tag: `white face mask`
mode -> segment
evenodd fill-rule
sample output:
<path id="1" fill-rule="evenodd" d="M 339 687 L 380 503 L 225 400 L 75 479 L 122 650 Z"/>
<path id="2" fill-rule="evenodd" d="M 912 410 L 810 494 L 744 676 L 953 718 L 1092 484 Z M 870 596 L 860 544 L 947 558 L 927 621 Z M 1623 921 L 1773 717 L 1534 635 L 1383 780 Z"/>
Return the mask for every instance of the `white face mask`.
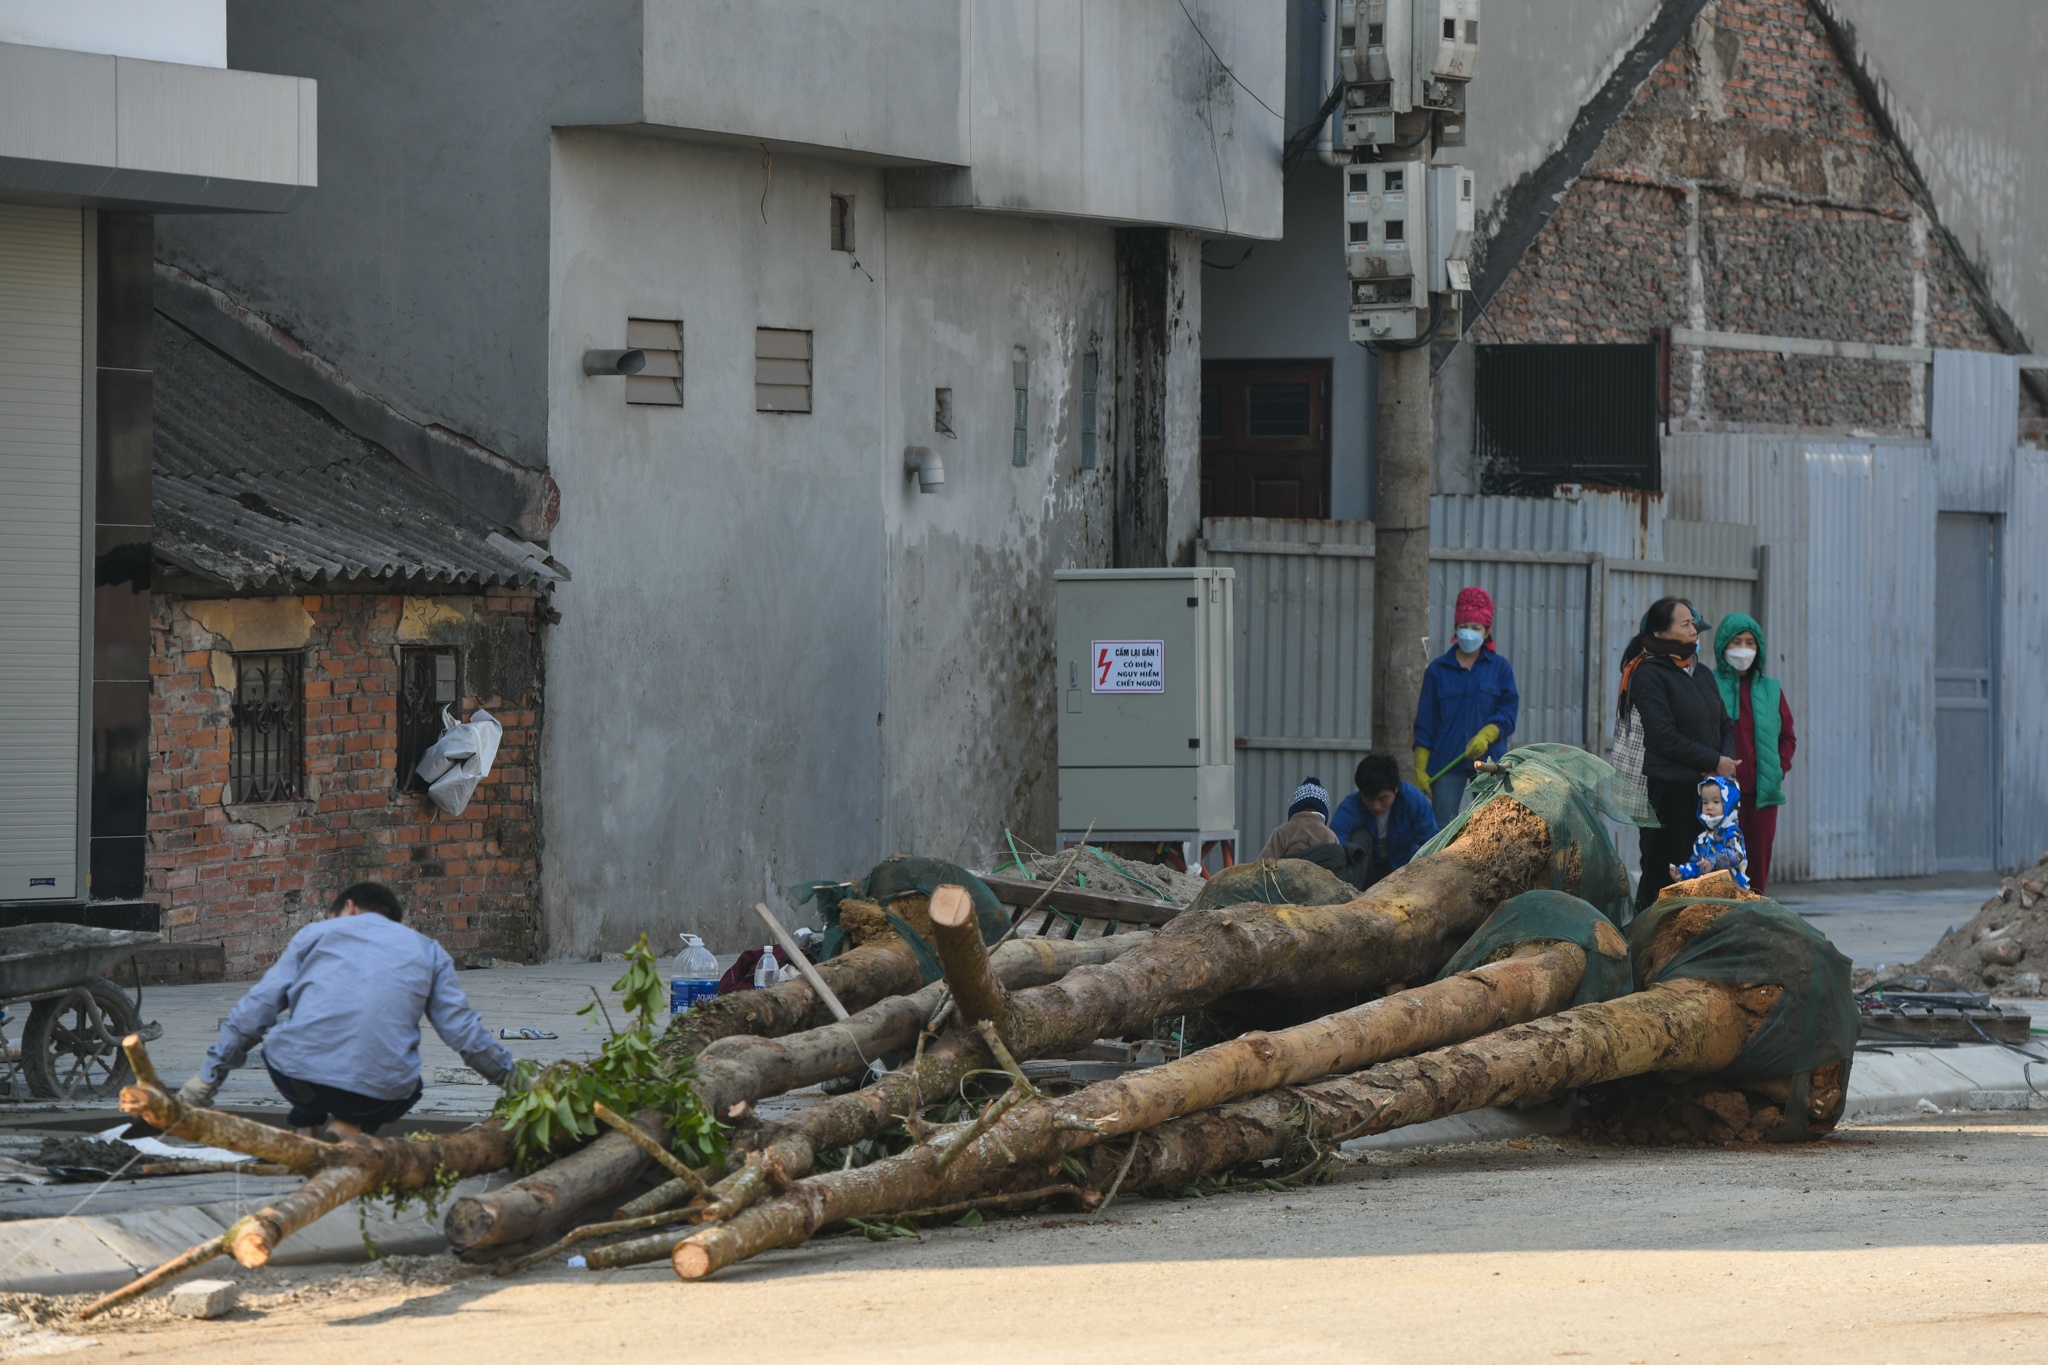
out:
<path id="1" fill-rule="evenodd" d="M 1477 653 L 1484 644 L 1485 635 L 1482 630 L 1463 628 L 1455 632 L 1457 642 L 1459 647 L 1464 653 L 1471 654 Z"/>
<path id="2" fill-rule="evenodd" d="M 1738 672 L 1746 672 L 1754 662 L 1758 652 L 1752 648 L 1733 647 L 1723 652 L 1723 659 Z"/>

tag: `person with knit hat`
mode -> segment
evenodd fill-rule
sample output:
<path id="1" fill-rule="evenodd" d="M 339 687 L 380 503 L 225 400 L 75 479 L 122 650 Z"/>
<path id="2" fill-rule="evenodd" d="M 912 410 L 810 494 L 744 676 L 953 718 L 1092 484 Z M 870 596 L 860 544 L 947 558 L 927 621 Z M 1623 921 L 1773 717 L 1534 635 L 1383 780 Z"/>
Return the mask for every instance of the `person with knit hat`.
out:
<path id="1" fill-rule="evenodd" d="M 1739 824 L 1747 846 L 1749 880 L 1753 890 L 1766 892 L 1778 810 L 1785 800 L 1783 780 L 1790 773 L 1797 742 L 1792 715 L 1779 680 L 1765 671 L 1765 633 L 1753 617 L 1734 611 L 1723 618 L 1715 632 L 1716 680 L 1726 713 L 1734 723 L 1736 778 L 1740 788 Z"/>
<path id="2" fill-rule="evenodd" d="M 1440 824 L 1447 824 L 1459 810 L 1476 761 L 1497 759 L 1505 749 L 1518 717 L 1519 696 L 1512 667 L 1495 649 L 1492 633 L 1495 606 L 1487 591 L 1469 585 L 1458 592 L 1453 613 L 1455 644 L 1428 665 L 1422 683 L 1413 732 L 1416 785 L 1431 798 Z"/>
<path id="3" fill-rule="evenodd" d="M 1330 795 L 1316 776 L 1310 775 L 1294 791 L 1288 808 L 1286 821 L 1274 830 L 1260 852 L 1260 859 L 1275 859 L 1295 857 L 1312 848 L 1339 842 L 1328 823 L 1331 810 Z"/>

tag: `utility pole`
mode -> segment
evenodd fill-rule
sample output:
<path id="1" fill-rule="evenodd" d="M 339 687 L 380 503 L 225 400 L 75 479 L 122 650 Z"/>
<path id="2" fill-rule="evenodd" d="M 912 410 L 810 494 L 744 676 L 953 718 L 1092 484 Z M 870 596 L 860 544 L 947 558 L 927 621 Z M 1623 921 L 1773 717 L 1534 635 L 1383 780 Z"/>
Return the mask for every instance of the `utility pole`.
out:
<path id="1" fill-rule="evenodd" d="M 1424 638 L 1429 634 L 1429 490 L 1435 430 L 1429 348 L 1425 346 L 1406 350 L 1383 350 L 1379 355 L 1377 497 L 1374 537 L 1374 660 L 1372 738 L 1376 748 L 1403 756 L 1407 749 L 1423 675 L 1429 656 Z"/>
<path id="2" fill-rule="evenodd" d="M 1343 85 L 1341 134 L 1352 159 L 1343 171 L 1350 336 L 1376 353 L 1380 368 L 1374 566 L 1373 744 L 1382 749 L 1404 750 L 1429 654 L 1428 496 L 1435 439 L 1430 346 L 1437 337 L 1457 338 L 1461 297 L 1469 288 L 1468 252 L 1476 218 L 1472 172 L 1436 160 L 1441 150 L 1465 145 L 1466 86 L 1476 69 L 1480 0 L 1340 0 L 1337 73 Z"/>

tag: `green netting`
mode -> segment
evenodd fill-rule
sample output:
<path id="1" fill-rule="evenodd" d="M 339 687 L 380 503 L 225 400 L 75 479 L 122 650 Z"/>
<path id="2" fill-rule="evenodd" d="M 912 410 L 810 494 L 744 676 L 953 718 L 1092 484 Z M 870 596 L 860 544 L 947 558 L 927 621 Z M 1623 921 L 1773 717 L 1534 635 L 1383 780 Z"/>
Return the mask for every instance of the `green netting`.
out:
<path id="1" fill-rule="evenodd" d="M 829 959 L 852 945 L 838 921 L 839 901 L 854 896 L 874 901 L 886 908 L 895 898 L 912 894 L 930 895 L 940 884 L 962 885 L 969 893 L 984 942 L 995 943 L 1009 930 L 1009 914 L 986 884 L 969 871 L 950 861 L 914 855 L 897 855 L 875 866 L 856 887 L 841 889 L 843 884 L 815 883 L 804 887 L 827 887 L 827 893 L 815 895 L 826 929 L 822 956 Z M 939 978 L 940 968 L 933 950 L 893 912 L 888 918 L 896 931 L 912 947 L 927 983 Z"/>
<path id="2" fill-rule="evenodd" d="M 1628 946 L 1601 911 L 1582 899 L 1559 891 L 1536 890 L 1509 899 L 1486 920 L 1438 975 L 1438 980 L 1485 965 L 1496 953 L 1519 944 L 1540 941 L 1575 943 L 1585 951 L 1587 966 L 1572 1004 L 1579 1005 L 1612 999 L 1632 992 L 1633 976 Z"/>
<path id="3" fill-rule="evenodd" d="M 1417 859 L 1439 851 L 1461 833 L 1474 811 L 1503 794 L 1511 797 L 1545 820 L 1551 835 L 1551 888 L 1571 892 L 1595 906 L 1616 925 L 1626 925 L 1633 905 L 1625 870 L 1602 817 L 1627 822 L 1612 806 L 1616 771 L 1601 758 L 1571 745 L 1530 744 L 1509 751 L 1502 757 L 1503 774 L 1481 773 L 1470 784 L 1471 805 L 1417 852 Z"/>
<path id="4" fill-rule="evenodd" d="M 1638 988 L 1670 979 L 1697 979 L 1782 987 L 1781 995 L 1740 1056 L 1724 1073 L 1735 1084 L 1800 1076 L 1819 1066 L 1851 1058 L 1860 1030 L 1860 1015 L 1850 982 L 1850 961 L 1822 934 L 1794 912 L 1769 899 L 1733 900 L 1681 896 L 1657 900 L 1629 929 L 1631 951 L 1638 968 Z M 1647 980 L 1639 969 L 1660 920 L 1689 905 L 1726 906 L 1728 911 L 1693 937 Z"/>
<path id="5" fill-rule="evenodd" d="M 1329 905 L 1346 903 L 1356 898 L 1360 892 L 1324 867 L 1298 859 L 1260 860 L 1233 866 L 1211 877 L 1187 908 L 1191 911 L 1247 903 L 1299 905 Z"/>

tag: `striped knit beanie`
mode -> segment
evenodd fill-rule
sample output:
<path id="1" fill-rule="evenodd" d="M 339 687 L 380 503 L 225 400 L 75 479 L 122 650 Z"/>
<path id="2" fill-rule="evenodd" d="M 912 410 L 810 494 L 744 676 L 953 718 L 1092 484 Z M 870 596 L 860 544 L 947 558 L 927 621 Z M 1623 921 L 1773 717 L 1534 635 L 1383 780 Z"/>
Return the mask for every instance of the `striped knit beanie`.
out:
<path id="1" fill-rule="evenodd" d="M 1305 810 L 1314 810 L 1326 822 L 1331 815 L 1330 795 L 1315 775 L 1309 775 L 1293 792 L 1287 814 L 1291 817 Z"/>

